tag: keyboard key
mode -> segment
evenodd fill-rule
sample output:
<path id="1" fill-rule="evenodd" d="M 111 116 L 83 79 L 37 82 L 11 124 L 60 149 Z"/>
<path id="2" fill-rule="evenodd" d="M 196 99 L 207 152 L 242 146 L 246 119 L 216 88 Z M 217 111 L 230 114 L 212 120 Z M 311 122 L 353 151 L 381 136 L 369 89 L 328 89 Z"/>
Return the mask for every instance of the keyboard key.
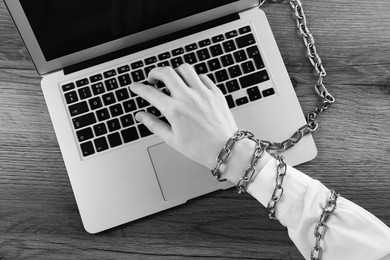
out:
<path id="1" fill-rule="evenodd" d="M 145 71 L 146 77 L 148 77 L 149 72 L 157 66 L 153 65 L 151 66 L 149 66 L 144 69 Z"/>
<path id="2" fill-rule="evenodd" d="M 251 31 L 251 27 L 250 26 L 246 26 L 241 28 L 240 27 L 239 32 L 240 34 L 244 34 L 250 32 Z"/>
<path id="3" fill-rule="evenodd" d="M 117 70 L 119 74 L 120 74 L 130 71 L 130 69 L 129 65 L 126 65 L 119 67 Z"/>
<path id="4" fill-rule="evenodd" d="M 225 32 L 225 36 L 227 39 L 232 38 L 238 36 L 238 34 L 236 30 L 232 30 L 234 31 L 230 31 L 226 33 Z"/>
<path id="5" fill-rule="evenodd" d="M 116 89 L 119 87 L 117 82 L 116 78 L 113 78 L 105 81 L 106 90 L 109 91 Z"/>
<path id="6" fill-rule="evenodd" d="M 250 73 L 256 70 L 255 69 L 253 62 L 251 61 L 253 60 L 250 60 L 241 64 L 242 69 L 245 74 Z"/>
<path id="7" fill-rule="evenodd" d="M 162 91 L 163 93 L 169 96 L 171 95 L 171 94 L 168 88 L 163 88 Z"/>
<path id="8" fill-rule="evenodd" d="M 126 114 L 127 113 L 131 112 L 137 109 L 136 106 L 135 101 L 133 99 L 123 102 L 123 106 L 125 110 Z"/>
<path id="9" fill-rule="evenodd" d="M 214 43 L 219 42 L 224 40 L 224 36 L 222 35 L 223 34 L 219 35 L 212 37 L 212 42 Z"/>
<path id="10" fill-rule="evenodd" d="M 226 86 L 222 83 L 218 84 L 217 86 L 221 91 L 224 95 L 227 94 L 225 87 Z"/>
<path id="11" fill-rule="evenodd" d="M 198 48 L 196 43 L 192 43 L 194 44 L 190 44 L 186 46 L 185 45 L 185 50 L 188 52 L 195 50 Z"/>
<path id="12" fill-rule="evenodd" d="M 76 82 L 77 87 L 82 87 L 80 86 L 88 85 L 89 83 L 88 79 L 86 78 L 78 80 Z"/>
<path id="13" fill-rule="evenodd" d="M 220 58 L 224 67 L 230 66 L 230 65 L 234 64 L 234 62 L 233 58 L 231 54 L 226 54 L 228 55 L 221 56 L 221 58 Z"/>
<path id="14" fill-rule="evenodd" d="M 96 139 L 95 138 L 94 142 L 96 149 L 97 152 L 101 152 L 108 149 L 109 148 L 108 145 L 107 141 L 105 137 L 101 137 Z"/>
<path id="15" fill-rule="evenodd" d="M 138 129 L 141 136 L 141 137 L 145 137 L 153 134 L 153 133 L 149 131 L 149 130 L 144 124 L 140 124 L 139 126 L 138 124 Z"/>
<path id="16" fill-rule="evenodd" d="M 75 84 L 73 83 L 67 83 L 69 84 L 62 85 L 62 90 L 65 92 L 71 90 L 75 88 Z"/>
<path id="17" fill-rule="evenodd" d="M 229 67 L 228 70 L 230 77 L 233 78 L 237 77 L 242 75 L 242 73 L 239 65 L 234 65 L 236 66 Z"/>
<path id="18" fill-rule="evenodd" d="M 249 97 L 250 101 L 252 101 L 257 100 L 262 98 L 259 88 L 256 86 L 254 87 L 252 87 L 247 89 L 247 93 Z"/>
<path id="19" fill-rule="evenodd" d="M 133 80 L 133 81 L 137 82 L 145 80 L 145 76 L 142 70 L 141 69 L 136 71 L 135 71 L 131 73 Z"/>
<path id="20" fill-rule="evenodd" d="M 109 131 L 112 132 L 117 130 L 121 128 L 119 121 L 116 117 L 115 119 L 114 119 L 107 121 L 107 126 Z"/>
<path id="21" fill-rule="evenodd" d="M 264 63 L 262 59 L 259 51 L 258 46 L 252 46 L 248 48 L 247 51 L 248 56 L 254 60 L 255 64 L 257 69 L 261 69 L 265 67 Z"/>
<path id="22" fill-rule="evenodd" d="M 235 103 L 233 98 L 232 95 L 226 95 L 225 98 L 230 109 L 235 107 Z"/>
<path id="23" fill-rule="evenodd" d="M 236 91 L 237 91 L 241 88 L 240 87 L 237 80 L 235 79 L 227 82 L 226 83 L 226 88 L 229 93 Z"/>
<path id="24" fill-rule="evenodd" d="M 80 145 L 81 151 L 83 156 L 86 157 L 95 153 L 95 151 L 93 145 L 91 141 L 87 141 L 89 142 L 83 143 Z"/>
<path id="25" fill-rule="evenodd" d="M 207 75 L 214 84 L 216 83 L 215 77 L 214 77 L 213 73 L 210 73 Z"/>
<path id="26" fill-rule="evenodd" d="M 227 41 L 223 43 L 223 47 L 225 51 L 226 52 L 230 52 L 236 50 L 236 46 L 233 40 L 228 40 L 230 41 Z"/>
<path id="27" fill-rule="evenodd" d="M 206 39 L 198 42 L 199 46 L 200 47 L 204 47 L 210 45 L 211 43 L 210 39 Z"/>
<path id="28" fill-rule="evenodd" d="M 270 89 L 267 89 L 263 91 L 262 92 L 263 96 L 265 97 L 270 96 L 274 94 L 275 94 L 275 90 L 272 88 L 268 88 Z"/>
<path id="29" fill-rule="evenodd" d="M 246 97 L 238 98 L 236 101 L 237 106 L 240 106 L 249 102 L 248 97 L 244 96 Z"/>
<path id="30" fill-rule="evenodd" d="M 208 70 L 206 65 L 207 64 L 203 62 L 203 63 L 196 64 L 194 67 L 197 74 L 204 74 L 208 72 Z"/>
<path id="31" fill-rule="evenodd" d="M 101 74 L 97 74 L 90 77 L 90 82 L 92 83 L 102 80 L 102 78 L 103 78 Z"/>
<path id="32" fill-rule="evenodd" d="M 134 120 L 132 114 L 129 114 L 125 115 L 121 117 L 120 116 L 120 120 L 122 124 L 122 125 L 124 128 L 130 126 L 134 124 Z"/>
<path id="33" fill-rule="evenodd" d="M 113 69 L 108 71 L 107 71 L 103 73 L 104 77 L 104 78 L 108 78 L 112 77 L 116 75 L 116 71 Z"/>
<path id="34" fill-rule="evenodd" d="M 184 59 L 186 63 L 193 64 L 197 62 L 197 59 L 195 53 L 191 52 L 193 53 L 189 53 L 184 55 Z"/>
<path id="35" fill-rule="evenodd" d="M 184 54 L 184 49 L 182 48 L 178 48 L 173 50 L 172 49 L 172 54 L 173 56 L 177 56 L 183 54 Z"/>
<path id="36" fill-rule="evenodd" d="M 90 113 L 83 115 L 72 119 L 72 120 L 74 127 L 76 130 L 93 124 L 96 123 L 96 119 L 94 113 Z"/>
<path id="37" fill-rule="evenodd" d="M 123 110 L 121 105 L 120 104 L 116 104 L 111 106 L 110 105 L 109 109 L 112 117 L 115 117 L 123 114 Z"/>
<path id="38" fill-rule="evenodd" d="M 106 137 L 108 137 L 110 147 L 112 148 L 118 146 L 122 144 L 122 141 L 119 133 L 117 132 L 115 133 L 110 134 Z"/>
<path id="39" fill-rule="evenodd" d="M 127 72 L 126 74 L 120 75 L 118 78 L 119 83 L 121 87 L 129 85 L 132 83 L 130 77 L 130 76 Z"/>
<path id="40" fill-rule="evenodd" d="M 116 91 L 115 92 L 116 96 L 118 101 L 122 101 L 127 99 L 130 98 L 127 88 L 122 88 Z"/>
<path id="41" fill-rule="evenodd" d="M 210 47 L 210 51 L 213 57 L 219 56 L 220 55 L 224 53 L 222 48 L 220 44 L 216 44 L 218 45 L 214 45 Z"/>
<path id="42" fill-rule="evenodd" d="M 156 108 L 152 106 L 152 107 L 147 108 L 147 112 L 148 112 L 156 116 L 157 117 L 161 116 L 161 112 Z"/>
<path id="43" fill-rule="evenodd" d="M 217 58 L 210 60 L 207 62 L 210 69 L 210 71 L 212 71 L 217 70 L 221 68 L 221 65 L 218 58 Z"/>
<path id="44" fill-rule="evenodd" d="M 65 93 L 65 97 L 67 104 L 71 104 L 78 101 L 78 97 L 76 91 L 73 91 Z"/>
<path id="45" fill-rule="evenodd" d="M 121 133 L 124 143 L 127 143 L 138 139 L 139 138 L 138 133 L 136 127 L 132 127 L 125 129 L 121 131 Z"/>
<path id="46" fill-rule="evenodd" d="M 208 50 L 206 49 L 203 49 L 199 50 L 196 52 L 198 57 L 199 61 L 202 61 L 210 58 L 210 54 Z"/>
<path id="47" fill-rule="evenodd" d="M 216 79 L 218 83 L 229 79 L 229 77 L 227 71 L 224 69 L 221 70 L 216 72 L 215 75 Z"/>
<path id="48" fill-rule="evenodd" d="M 145 64 L 145 65 L 149 65 L 154 63 L 157 62 L 157 57 L 155 56 L 151 56 L 153 57 L 150 57 L 144 60 Z"/>
<path id="49" fill-rule="evenodd" d="M 168 61 L 164 61 L 162 62 L 157 64 L 157 67 L 163 67 L 170 66 L 170 65 Z"/>
<path id="50" fill-rule="evenodd" d="M 86 101 L 84 101 L 71 105 L 68 107 L 70 114 L 72 117 L 75 116 L 85 113 L 89 111 L 88 105 Z"/>
<path id="51" fill-rule="evenodd" d="M 173 68 L 177 68 L 178 67 L 182 64 L 184 63 L 182 57 L 179 57 L 171 59 L 171 64 Z"/>
<path id="52" fill-rule="evenodd" d="M 150 105 L 151 104 L 144 99 L 140 97 L 137 97 L 136 100 L 138 107 L 138 108 L 142 108 L 146 107 Z"/>
<path id="53" fill-rule="evenodd" d="M 253 44 L 256 42 L 254 38 L 253 34 L 247 34 L 238 38 L 236 38 L 236 41 L 238 48 L 242 48 Z"/>
<path id="54" fill-rule="evenodd" d="M 242 87 L 242 88 L 246 88 L 253 85 L 269 80 L 269 78 L 268 74 L 266 70 L 262 70 L 262 71 L 257 72 L 241 77 L 239 80 Z"/>
<path id="55" fill-rule="evenodd" d="M 109 119 L 110 117 L 109 113 L 107 108 L 103 108 L 103 109 L 97 111 L 96 114 L 97 117 L 99 122 Z"/>
<path id="56" fill-rule="evenodd" d="M 164 117 L 162 117 L 159 119 L 169 125 L 171 125 L 168 120 Z"/>
<path id="57" fill-rule="evenodd" d="M 245 60 L 247 60 L 247 56 L 244 50 L 240 50 L 238 51 L 233 53 L 234 57 L 236 61 L 237 62 L 241 62 Z"/>
<path id="58" fill-rule="evenodd" d="M 132 69 L 136 69 L 140 68 L 144 66 L 143 61 L 139 61 L 132 63 L 131 66 Z"/>
<path id="59" fill-rule="evenodd" d="M 107 133 L 107 129 L 105 123 L 100 123 L 98 124 L 93 126 L 94 132 L 96 136 L 100 136 L 105 134 Z"/>
<path id="60" fill-rule="evenodd" d="M 89 126 L 88 128 L 83 129 L 76 132 L 77 137 L 79 142 L 83 142 L 90 139 L 94 137 L 92 130 Z"/>
<path id="61" fill-rule="evenodd" d="M 114 93 L 110 92 L 110 93 L 105 94 L 102 96 L 104 104 L 104 105 L 108 106 L 106 105 L 110 105 L 116 102 L 115 98 Z"/>
<path id="62" fill-rule="evenodd" d="M 158 54 L 158 58 L 160 61 L 170 58 L 171 56 L 169 52 L 164 52 L 166 53 L 163 53 L 159 55 Z"/>
<path id="63" fill-rule="evenodd" d="M 100 83 L 95 84 L 90 87 L 92 87 L 92 91 L 94 95 L 98 95 L 104 93 L 105 91 L 105 89 L 103 83 L 100 82 Z"/>
<path id="64" fill-rule="evenodd" d="M 91 97 L 92 95 L 91 91 L 89 87 L 84 87 L 80 89 L 78 89 L 79 96 L 81 100 Z"/>

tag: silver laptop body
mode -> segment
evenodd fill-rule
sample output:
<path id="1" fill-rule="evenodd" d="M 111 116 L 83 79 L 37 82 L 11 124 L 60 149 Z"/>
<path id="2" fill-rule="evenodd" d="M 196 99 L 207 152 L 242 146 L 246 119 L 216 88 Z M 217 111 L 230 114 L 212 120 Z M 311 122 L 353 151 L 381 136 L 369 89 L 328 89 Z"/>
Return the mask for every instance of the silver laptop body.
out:
<path id="1" fill-rule="evenodd" d="M 155 66 L 178 66 L 185 61 L 191 63 L 199 73 L 207 73 L 226 94 L 226 98 L 239 128 L 253 131 L 258 138 L 274 141 L 284 141 L 306 122 L 265 15 L 258 7 L 258 0 L 179 1 L 101 1 L 102 5 L 88 14 L 86 4 L 99 1 L 52 1 L 4 0 L 25 43 L 39 74 L 43 76 L 41 85 L 85 229 L 91 233 L 99 232 L 184 203 L 188 200 L 210 192 L 231 187 L 230 183 L 218 183 L 211 175 L 209 170 L 189 160 L 166 145 L 157 137 L 151 134 L 134 120 L 133 113 L 142 109 L 163 117 L 151 106 L 133 95 L 128 88 L 131 81 L 145 81 L 147 72 Z M 296 165 L 313 159 L 317 152 L 312 136 L 308 134 L 295 146 L 283 154 L 289 164 Z M 73 41 L 67 30 L 84 38 Z M 131 17 L 143 17 L 134 22 Z M 167 14 L 173 13 L 178 16 L 173 18 Z M 115 18 L 102 19 L 110 15 Z M 112 36 L 105 35 L 108 30 Z"/>

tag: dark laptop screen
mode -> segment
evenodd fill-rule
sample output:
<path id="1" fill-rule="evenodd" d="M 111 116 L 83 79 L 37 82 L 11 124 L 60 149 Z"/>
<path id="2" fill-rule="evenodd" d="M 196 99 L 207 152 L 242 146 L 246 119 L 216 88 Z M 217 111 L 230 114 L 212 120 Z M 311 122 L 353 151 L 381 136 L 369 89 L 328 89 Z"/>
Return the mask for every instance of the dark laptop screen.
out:
<path id="1" fill-rule="evenodd" d="M 235 2 L 238 0 L 68 0 L 64 1 L 54 0 L 20 0 L 23 9 L 47 61 L 51 60 L 101 44 L 147 29 L 195 14 L 210 9 L 229 3 Z"/>

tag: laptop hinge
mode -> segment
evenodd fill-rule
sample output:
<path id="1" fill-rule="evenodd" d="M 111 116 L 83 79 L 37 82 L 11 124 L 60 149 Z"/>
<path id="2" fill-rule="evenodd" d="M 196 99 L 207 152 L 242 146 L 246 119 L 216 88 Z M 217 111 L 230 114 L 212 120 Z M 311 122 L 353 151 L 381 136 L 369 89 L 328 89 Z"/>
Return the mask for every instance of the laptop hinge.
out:
<path id="1" fill-rule="evenodd" d="M 154 39 L 144 43 L 136 45 L 113 52 L 70 66 L 63 69 L 64 74 L 67 75 L 99 64 L 137 52 L 171 41 L 177 39 L 199 32 L 233 21 L 240 19 L 239 14 L 235 12 L 235 14 L 230 15 L 217 19 L 192 27 L 183 30 L 161 37 Z"/>

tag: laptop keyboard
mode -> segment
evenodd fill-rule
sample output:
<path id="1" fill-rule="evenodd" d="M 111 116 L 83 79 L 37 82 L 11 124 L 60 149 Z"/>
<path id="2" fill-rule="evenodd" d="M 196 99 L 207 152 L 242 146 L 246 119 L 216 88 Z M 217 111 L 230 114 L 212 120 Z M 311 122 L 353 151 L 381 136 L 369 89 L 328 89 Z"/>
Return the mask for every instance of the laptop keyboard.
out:
<path id="1" fill-rule="evenodd" d="M 160 66 L 171 66 L 175 68 L 184 63 L 188 63 L 192 65 L 198 74 L 207 74 L 223 93 L 230 108 L 236 107 L 274 95 L 276 91 L 272 88 L 264 88 L 259 84 L 270 79 L 250 26 L 246 26 L 228 32 L 149 57 L 68 83 L 61 86 L 80 148 L 83 157 L 101 153 L 115 147 L 152 135 L 150 131 L 142 124 L 137 123 L 133 115 L 140 111 L 146 111 L 153 114 L 162 120 L 167 121 L 160 111 L 128 89 L 132 82 L 146 82 L 148 73 L 154 68 Z M 163 83 L 159 83 L 155 86 L 168 95 L 169 91 Z"/>

